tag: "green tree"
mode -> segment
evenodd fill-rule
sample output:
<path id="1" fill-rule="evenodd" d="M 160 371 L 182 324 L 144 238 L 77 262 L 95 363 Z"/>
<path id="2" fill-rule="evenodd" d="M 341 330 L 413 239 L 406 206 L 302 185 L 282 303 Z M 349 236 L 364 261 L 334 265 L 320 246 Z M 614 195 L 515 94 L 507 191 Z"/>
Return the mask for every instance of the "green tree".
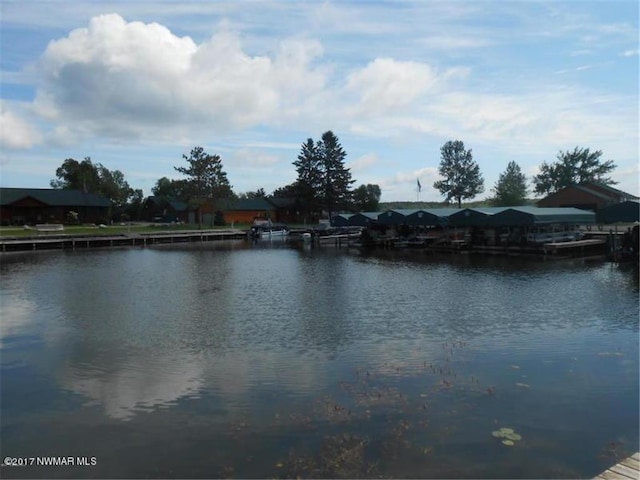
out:
<path id="1" fill-rule="evenodd" d="M 462 141 L 457 140 L 453 141 L 449 141 L 441 147 L 441 161 L 439 167 L 439 174 L 445 179 L 434 182 L 434 188 L 440 191 L 446 198 L 447 202 L 455 198 L 459 209 L 463 199 L 469 199 L 474 197 L 484 191 L 484 179 L 480 173 L 479 166 L 473 159 L 472 150 L 466 150 Z"/>
<path id="2" fill-rule="evenodd" d="M 526 199 L 527 187 L 526 175 L 522 173 L 521 169 L 515 161 L 511 161 L 504 172 L 500 174 L 499 178 L 493 189 L 495 196 L 492 202 L 495 206 L 513 206 L 522 205 Z"/>
<path id="3" fill-rule="evenodd" d="M 278 188 L 273 191 L 272 196 L 278 198 L 283 198 L 296 199 L 297 201 L 297 196 L 298 188 L 297 181 L 288 185 Z"/>
<path id="4" fill-rule="evenodd" d="M 327 131 L 322 135 L 321 139 L 316 145 L 320 168 L 322 176 L 320 195 L 320 202 L 322 207 L 327 211 L 330 219 L 333 213 L 350 207 L 352 200 L 352 192 L 351 187 L 355 180 L 352 180 L 350 169 L 346 168 L 344 164 L 346 154 L 339 141 L 332 131 Z"/>
<path id="5" fill-rule="evenodd" d="M 215 201 L 219 202 L 233 197 L 232 188 L 228 181 L 226 172 L 223 169 L 221 158 L 217 155 L 210 155 L 206 153 L 202 147 L 194 147 L 191 151 L 189 156 L 183 155 L 183 159 L 188 163 L 188 167 L 173 167 L 179 172 L 188 177 L 188 181 L 192 194 L 190 200 L 199 206 L 210 205 L 213 211 L 215 208 Z M 199 208 L 199 226 L 202 227 L 202 208 Z"/>
<path id="6" fill-rule="evenodd" d="M 258 190 L 254 191 L 250 191 L 238 194 L 238 198 L 243 199 L 249 199 L 266 198 L 266 193 L 264 189 L 265 188 L 259 188 Z"/>
<path id="7" fill-rule="evenodd" d="M 381 190 L 379 186 L 374 184 L 368 184 L 366 185 L 362 184 L 353 191 L 353 206 L 355 211 L 366 212 L 373 212 L 378 210 L 379 203 L 381 196 Z"/>
<path id="8" fill-rule="evenodd" d="M 184 179 L 176 180 L 163 177 L 156 181 L 155 186 L 151 188 L 152 195 L 183 201 L 187 201 L 192 194 L 189 182 Z"/>
<path id="9" fill-rule="evenodd" d="M 291 185 L 293 195 L 302 207 L 304 213 L 311 213 L 315 212 L 321 208 L 320 193 L 323 187 L 323 174 L 319 149 L 320 145 L 315 143 L 312 138 L 308 138 L 306 142 L 302 144 L 300 153 L 297 158 L 292 164 L 296 167 L 297 177 L 295 183 Z"/>
<path id="10" fill-rule="evenodd" d="M 117 208 L 121 208 L 127 203 L 134 193 L 134 191 L 129 185 L 121 171 L 117 170 L 110 171 L 110 170 L 100 164 L 97 165 L 100 178 L 100 186 L 99 190 L 102 195 L 110 199 L 113 205 Z"/>
<path id="11" fill-rule="evenodd" d="M 113 208 L 111 214 L 119 215 L 132 197 L 135 195 L 135 191 L 130 187 L 122 172 L 118 170 L 110 170 L 99 163 L 93 163 L 90 157 L 85 157 L 83 161 L 79 162 L 71 158 L 65 159 L 62 164 L 56 171 L 56 179 L 50 180 L 50 185 L 55 189 L 74 189 L 103 196 L 111 202 Z"/>
<path id="12" fill-rule="evenodd" d="M 558 152 L 557 161 L 552 163 L 543 162 L 540 166 L 540 173 L 533 177 L 534 189 L 537 194 L 546 194 L 555 192 L 570 185 L 591 182 L 599 183 L 605 185 L 613 185 L 617 183 L 607 175 L 617 167 L 611 159 L 603 162 L 600 158 L 603 152 L 599 150 L 592 152 L 587 148 L 586 149 L 575 147 L 574 151 Z"/>
<path id="13" fill-rule="evenodd" d="M 56 169 L 56 175 L 57 179 L 52 179 L 50 182 L 51 187 L 55 189 L 66 189 L 80 190 L 86 193 L 94 193 L 98 194 L 100 189 L 100 175 L 98 169 L 98 165 L 93 164 L 90 157 L 85 157 L 83 161 L 79 162 L 72 158 L 65 159 L 60 167 Z"/>
<path id="14" fill-rule="evenodd" d="M 138 221 L 142 219 L 143 205 L 144 196 L 142 189 L 135 189 L 132 194 L 129 200 L 124 209 L 124 213 L 128 216 L 129 219 Z"/>

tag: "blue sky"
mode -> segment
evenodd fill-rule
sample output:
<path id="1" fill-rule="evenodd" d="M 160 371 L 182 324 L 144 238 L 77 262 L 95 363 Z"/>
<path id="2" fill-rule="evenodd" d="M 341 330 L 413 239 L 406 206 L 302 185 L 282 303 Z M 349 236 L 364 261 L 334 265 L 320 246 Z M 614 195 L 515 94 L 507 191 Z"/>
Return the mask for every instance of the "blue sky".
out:
<path id="1" fill-rule="evenodd" d="M 554 161 L 558 152 L 579 146 L 604 151 L 603 160 L 615 160 L 618 189 L 639 193 L 638 1 L 489 1 L 298 1 L 61 1 L 1 0 L 1 85 L 0 186 L 46 188 L 65 158 L 81 160 L 87 156 L 111 169 L 120 169 L 132 187 L 142 189 L 147 196 L 159 177 L 182 178 L 172 167 L 184 165 L 183 155 L 196 145 L 220 156 L 236 193 L 263 188 L 269 192 L 296 179 L 293 163 L 307 137 L 317 139 L 329 129 L 341 139 L 356 186 L 365 183 L 380 184 L 383 201 L 416 200 L 416 178 L 423 184 L 419 200 L 438 201 L 443 197 L 433 188 L 443 143 L 458 139 L 471 149 L 485 179 L 485 192 L 476 199 L 488 197 L 500 174 L 513 159 L 530 178 L 543 161 Z"/>

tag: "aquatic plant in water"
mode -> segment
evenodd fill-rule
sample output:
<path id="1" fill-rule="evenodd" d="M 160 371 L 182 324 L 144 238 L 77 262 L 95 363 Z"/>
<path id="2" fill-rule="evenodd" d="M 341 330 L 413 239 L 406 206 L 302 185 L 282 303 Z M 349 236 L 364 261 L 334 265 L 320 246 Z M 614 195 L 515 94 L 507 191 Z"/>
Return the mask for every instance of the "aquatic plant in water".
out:
<path id="1" fill-rule="evenodd" d="M 507 446 L 514 446 L 516 442 L 521 440 L 522 436 L 514 431 L 512 428 L 503 427 L 498 430 L 492 432 L 493 437 L 501 440 L 501 443 Z"/>

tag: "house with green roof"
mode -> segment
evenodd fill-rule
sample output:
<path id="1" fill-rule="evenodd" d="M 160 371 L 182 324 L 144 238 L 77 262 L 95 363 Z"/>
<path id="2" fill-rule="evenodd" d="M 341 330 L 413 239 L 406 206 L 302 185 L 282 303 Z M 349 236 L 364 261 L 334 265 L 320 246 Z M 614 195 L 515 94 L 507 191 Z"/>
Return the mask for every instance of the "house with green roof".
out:
<path id="1" fill-rule="evenodd" d="M 108 222 L 111 201 L 97 194 L 88 193 L 78 190 L 25 188 L 0 188 L 0 220 L 3 225 L 17 225 L 47 223 L 64 223 L 67 219 L 70 212 L 75 212 L 80 223 L 104 223 Z"/>
<path id="2" fill-rule="evenodd" d="M 185 202 L 180 201 L 166 196 L 149 196 L 144 200 L 142 209 L 143 213 L 142 216 L 144 220 L 152 222 L 164 222 L 189 223 L 189 205 Z"/>

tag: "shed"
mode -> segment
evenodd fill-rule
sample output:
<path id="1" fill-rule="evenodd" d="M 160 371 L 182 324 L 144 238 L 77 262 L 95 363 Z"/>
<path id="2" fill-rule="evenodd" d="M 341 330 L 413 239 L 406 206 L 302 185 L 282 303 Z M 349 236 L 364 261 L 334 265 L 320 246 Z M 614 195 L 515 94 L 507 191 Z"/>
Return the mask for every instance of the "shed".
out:
<path id="1" fill-rule="evenodd" d="M 348 226 L 359 226 L 364 227 L 369 226 L 378 222 L 378 217 L 381 212 L 362 212 L 354 214 L 348 218 Z"/>
<path id="2" fill-rule="evenodd" d="M 600 209 L 596 215 L 598 223 L 608 224 L 622 222 L 626 223 L 639 222 L 640 220 L 640 202 L 631 200 L 622 202 Z"/>
<path id="3" fill-rule="evenodd" d="M 559 224 L 565 224 L 582 225 L 595 223 L 595 213 L 575 208 L 550 208 L 528 207 L 511 207 L 495 214 L 491 218 L 491 223 L 495 226 L 502 226 L 506 227 L 517 226 L 529 226 Z"/>

